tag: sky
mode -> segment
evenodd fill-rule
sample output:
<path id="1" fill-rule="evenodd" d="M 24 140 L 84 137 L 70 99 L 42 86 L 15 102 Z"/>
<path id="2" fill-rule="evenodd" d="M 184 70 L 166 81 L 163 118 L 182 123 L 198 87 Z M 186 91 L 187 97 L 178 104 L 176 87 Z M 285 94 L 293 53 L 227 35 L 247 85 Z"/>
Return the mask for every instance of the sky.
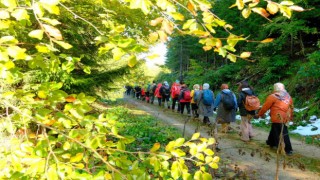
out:
<path id="1" fill-rule="evenodd" d="M 150 48 L 150 52 L 151 53 L 147 54 L 147 59 L 146 63 L 149 68 L 156 66 L 157 64 L 162 65 L 165 63 L 165 56 L 167 52 L 167 48 L 165 44 L 164 43 L 160 43 Z M 153 56 L 156 58 L 148 58 L 148 56 Z"/>

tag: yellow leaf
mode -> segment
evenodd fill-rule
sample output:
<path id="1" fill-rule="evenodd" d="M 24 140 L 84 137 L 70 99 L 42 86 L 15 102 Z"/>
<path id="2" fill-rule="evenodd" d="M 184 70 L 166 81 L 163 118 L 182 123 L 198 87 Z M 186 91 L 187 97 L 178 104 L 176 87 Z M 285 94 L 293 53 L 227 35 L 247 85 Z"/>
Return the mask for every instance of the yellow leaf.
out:
<path id="1" fill-rule="evenodd" d="M 40 90 L 39 92 L 38 90 L 38 97 L 42 99 L 46 99 L 47 95 L 48 94 L 44 91 Z"/>
<path id="2" fill-rule="evenodd" d="M 280 3 L 281 5 L 290 6 L 295 4 L 291 1 L 283 1 Z"/>
<path id="3" fill-rule="evenodd" d="M 70 162 L 77 162 L 81 161 L 83 157 L 83 153 L 77 153 L 75 156 L 71 157 Z"/>
<path id="4" fill-rule="evenodd" d="M 289 7 L 285 6 L 280 6 L 280 11 L 283 15 L 284 16 L 290 19 L 292 14 L 291 9 Z"/>
<path id="5" fill-rule="evenodd" d="M 8 44 L 17 44 L 19 41 L 17 39 L 16 40 L 14 36 L 4 36 L 0 38 L 0 44 L 5 44 L 3 43 Z"/>
<path id="6" fill-rule="evenodd" d="M 15 17 L 18 21 L 26 19 L 28 20 L 29 18 L 28 12 L 24 9 L 18 9 L 14 10 L 11 14 L 11 16 Z"/>
<path id="7" fill-rule="evenodd" d="M 43 36 L 43 30 L 34 30 L 32 31 L 27 35 L 33 38 L 35 38 L 41 40 L 42 40 Z"/>
<path id="8" fill-rule="evenodd" d="M 173 12 L 169 13 L 173 19 L 183 21 L 184 20 L 184 16 L 180 13 L 176 12 Z"/>
<path id="9" fill-rule="evenodd" d="M 251 56 L 251 52 L 245 52 L 241 53 L 240 57 L 245 59 L 246 58 L 250 57 Z"/>
<path id="10" fill-rule="evenodd" d="M 63 145 L 63 149 L 66 151 L 70 149 L 71 147 L 70 143 L 69 142 L 65 142 Z"/>
<path id="11" fill-rule="evenodd" d="M 9 56 L 8 55 L 6 52 L 1 52 L 0 50 L 0 61 L 8 61 L 9 60 Z"/>
<path id="12" fill-rule="evenodd" d="M 230 61 L 235 63 L 237 58 L 236 57 L 236 56 L 232 54 L 228 54 L 227 57 Z"/>
<path id="13" fill-rule="evenodd" d="M 134 67 L 137 63 L 138 62 L 136 57 L 137 56 L 131 55 L 128 60 L 128 66 L 130 67 Z"/>
<path id="14" fill-rule="evenodd" d="M 298 6 L 289 6 L 289 7 L 291 10 L 299 12 L 303 12 L 304 10 L 302 7 Z"/>
<path id="15" fill-rule="evenodd" d="M 153 4 L 149 1 L 151 0 L 131 0 L 130 3 L 130 8 L 132 9 L 136 9 L 140 8 L 146 16 L 149 12 L 150 10 L 150 6 Z"/>
<path id="16" fill-rule="evenodd" d="M 11 46 L 7 48 L 7 51 L 8 55 L 15 59 L 26 59 L 27 55 L 25 52 L 26 50 L 25 48 L 21 48 L 17 46 Z"/>
<path id="17" fill-rule="evenodd" d="M 49 35 L 57 40 L 62 40 L 62 35 L 59 29 L 56 28 L 52 26 L 45 24 L 43 24 L 43 26 L 45 30 Z"/>
<path id="18" fill-rule="evenodd" d="M 54 39 L 55 44 L 56 43 L 65 49 L 69 49 L 73 47 L 73 46 L 68 43 L 67 43 L 63 41 L 55 41 Z"/>
<path id="19" fill-rule="evenodd" d="M 0 19 L 9 19 L 10 17 L 10 16 L 9 12 L 4 10 L 0 10 Z"/>
<path id="20" fill-rule="evenodd" d="M 162 42 L 166 42 L 168 37 L 167 38 L 167 34 L 163 31 L 157 31 L 159 35 L 160 39 Z"/>
<path id="21" fill-rule="evenodd" d="M 212 49 L 212 46 L 203 46 L 202 49 L 203 47 L 204 51 L 208 51 Z"/>
<path id="22" fill-rule="evenodd" d="M 59 24 L 61 24 L 58 20 L 54 19 L 46 18 L 40 18 L 41 20 L 46 22 L 54 26 L 55 26 Z"/>
<path id="23" fill-rule="evenodd" d="M 185 24 L 184 22 L 182 29 L 189 29 L 192 24 L 196 23 L 196 20 L 194 19 L 189 19 Z"/>
<path id="24" fill-rule="evenodd" d="M 152 43 L 157 41 L 159 36 L 158 37 L 158 33 L 156 32 L 152 32 L 154 33 L 150 33 L 149 36 L 149 42 L 151 42 Z"/>
<path id="25" fill-rule="evenodd" d="M 166 10 L 169 5 L 170 7 L 170 2 L 169 2 L 166 0 L 157 0 L 157 6 L 161 8 L 162 10 Z"/>
<path id="26" fill-rule="evenodd" d="M 10 27 L 11 21 L 4 21 L 0 20 L 0 30 L 4 29 L 8 29 Z"/>
<path id="27" fill-rule="evenodd" d="M 244 18 L 248 18 L 249 17 L 251 13 L 251 9 L 250 8 L 246 8 L 242 10 L 242 15 Z"/>
<path id="28" fill-rule="evenodd" d="M 210 163 L 209 166 L 214 169 L 218 169 L 218 164 L 216 163 Z"/>
<path id="29" fill-rule="evenodd" d="M 150 150 L 150 152 L 156 152 L 160 147 L 160 143 L 157 142 L 157 144 L 156 142 Z"/>
<path id="30" fill-rule="evenodd" d="M 37 2 L 33 4 L 33 10 L 36 15 L 39 15 L 37 16 L 41 18 L 42 16 L 43 18 L 44 13 L 43 9 L 40 4 L 40 3 Z"/>
<path id="31" fill-rule="evenodd" d="M 43 4 L 52 5 L 50 6 L 58 5 L 60 1 L 61 0 L 41 0 L 39 1 Z"/>
<path id="32" fill-rule="evenodd" d="M 188 1 L 187 5 L 187 9 L 195 16 L 196 16 L 195 7 L 192 1 Z"/>
<path id="33" fill-rule="evenodd" d="M 7 7 L 12 8 L 16 8 L 17 7 L 16 0 L 1 0 L 1 3 Z"/>
<path id="34" fill-rule="evenodd" d="M 273 15 L 277 13 L 279 9 L 279 8 L 277 4 L 270 1 L 268 1 L 267 9 L 269 13 Z"/>
<path id="35" fill-rule="evenodd" d="M 233 26 L 229 24 L 227 24 L 223 27 L 231 30 L 233 29 Z"/>
<path id="36" fill-rule="evenodd" d="M 159 58 L 161 56 L 158 54 L 153 54 L 146 57 L 151 60 L 154 59 Z"/>
<path id="37" fill-rule="evenodd" d="M 51 5 L 43 3 L 42 6 L 43 8 L 47 10 L 50 14 L 60 15 L 60 11 L 59 7 L 55 5 Z"/>
<path id="38" fill-rule="evenodd" d="M 149 24 L 152 26 L 156 26 L 157 25 L 163 21 L 163 18 L 161 17 L 159 17 L 153 20 L 151 20 Z"/>
<path id="39" fill-rule="evenodd" d="M 275 39 L 273 38 L 267 38 L 263 40 L 262 39 L 261 43 L 269 43 L 273 41 Z"/>
<path id="40" fill-rule="evenodd" d="M 239 10 L 242 10 L 244 8 L 244 4 L 243 0 L 236 0 L 236 4 Z"/>
<path id="41" fill-rule="evenodd" d="M 167 20 L 165 20 L 162 22 L 162 26 L 161 29 L 163 30 L 168 34 L 172 34 L 173 30 L 173 26 L 171 22 Z"/>
<path id="42" fill-rule="evenodd" d="M 120 48 L 117 47 L 112 50 L 113 55 L 113 59 L 116 60 L 120 60 L 123 55 L 125 55 L 125 52 Z"/>
<path id="43" fill-rule="evenodd" d="M 200 137 L 200 133 L 194 133 L 191 139 L 191 140 L 195 140 L 199 138 Z"/>

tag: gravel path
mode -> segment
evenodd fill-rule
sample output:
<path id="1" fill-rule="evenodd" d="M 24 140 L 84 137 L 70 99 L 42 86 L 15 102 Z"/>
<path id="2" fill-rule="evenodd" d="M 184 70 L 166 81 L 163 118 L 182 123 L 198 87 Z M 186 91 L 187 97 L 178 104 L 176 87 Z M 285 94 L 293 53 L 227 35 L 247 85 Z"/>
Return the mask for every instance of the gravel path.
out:
<path id="1" fill-rule="evenodd" d="M 227 134 L 221 133 L 218 134 L 219 144 L 221 151 L 216 154 L 221 157 L 223 165 L 229 168 L 240 168 L 241 171 L 248 175 L 248 179 L 271 180 L 275 179 L 276 169 L 276 150 L 270 148 L 264 143 L 269 133 L 262 130 L 254 129 L 255 136 L 251 142 L 247 143 L 241 141 L 237 131 L 240 129 L 238 123 L 232 124 L 233 132 Z M 308 145 L 300 141 L 291 138 L 292 145 L 294 150 L 294 155 L 281 158 L 281 164 L 279 172 L 279 180 L 296 180 L 301 179 L 316 180 L 320 180 L 320 172 L 311 172 L 307 170 L 300 170 L 304 169 L 303 164 L 299 161 L 301 157 L 308 157 L 312 163 L 317 163 L 318 170 L 320 167 L 320 148 L 312 145 Z M 124 98 L 127 103 L 156 117 L 170 126 L 174 126 L 182 132 L 187 139 L 194 133 L 198 123 L 197 121 L 193 120 L 186 115 L 181 115 L 168 109 L 165 109 L 155 105 L 148 104 L 144 102 L 130 98 Z M 209 127 L 200 125 L 199 131 L 203 137 L 209 137 Z M 289 163 L 284 170 L 282 166 L 284 160 Z M 186 126 L 184 125 L 187 120 Z"/>

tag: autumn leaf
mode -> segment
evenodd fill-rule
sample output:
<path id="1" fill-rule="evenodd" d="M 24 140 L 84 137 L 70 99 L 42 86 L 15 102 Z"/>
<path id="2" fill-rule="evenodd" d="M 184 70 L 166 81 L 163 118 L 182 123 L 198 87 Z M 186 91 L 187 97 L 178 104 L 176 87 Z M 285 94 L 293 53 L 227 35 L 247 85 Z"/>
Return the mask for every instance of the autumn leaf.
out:
<path id="1" fill-rule="evenodd" d="M 163 21 L 163 18 L 161 17 L 159 17 L 153 20 L 151 20 L 149 24 L 152 26 L 156 26 Z"/>
<path id="2" fill-rule="evenodd" d="M 267 38 L 263 40 L 262 39 L 261 43 L 269 43 L 273 41 L 275 39 L 273 38 Z"/>
<path id="3" fill-rule="evenodd" d="M 258 7 L 256 8 L 252 8 L 252 11 L 259 14 L 264 17 L 267 18 L 269 16 L 269 12 L 268 14 L 267 11 L 263 8 Z"/>
<path id="4" fill-rule="evenodd" d="M 279 11 L 279 8 L 277 4 L 270 1 L 268 1 L 267 10 L 270 14 L 274 15 L 275 14 Z"/>
<path id="5" fill-rule="evenodd" d="M 304 10 L 302 7 L 298 6 L 289 6 L 289 7 L 291 10 L 299 12 L 303 12 Z"/>
<path id="6" fill-rule="evenodd" d="M 66 102 L 73 102 L 77 99 L 76 98 L 72 96 L 69 96 L 65 98 Z"/>
<path id="7" fill-rule="evenodd" d="M 249 17 L 251 13 L 251 9 L 250 8 L 246 8 L 242 10 L 242 15 L 244 18 L 248 18 Z"/>
<path id="8" fill-rule="evenodd" d="M 45 24 L 43 24 L 43 26 L 45 30 L 49 35 L 57 40 L 62 40 L 63 38 L 62 39 L 62 35 L 60 31 L 60 30 L 52 26 Z"/>
<path id="9" fill-rule="evenodd" d="M 245 59 L 246 58 L 250 57 L 251 56 L 251 52 L 245 52 L 241 53 L 240 57 Z"/>
<path id="10" fill-rule="evenodd" d="M 150 150 L 150 152 L 156 152 L 160 147 L 160 143 L 157 142 L 157 144 L 156 142 Z"/>

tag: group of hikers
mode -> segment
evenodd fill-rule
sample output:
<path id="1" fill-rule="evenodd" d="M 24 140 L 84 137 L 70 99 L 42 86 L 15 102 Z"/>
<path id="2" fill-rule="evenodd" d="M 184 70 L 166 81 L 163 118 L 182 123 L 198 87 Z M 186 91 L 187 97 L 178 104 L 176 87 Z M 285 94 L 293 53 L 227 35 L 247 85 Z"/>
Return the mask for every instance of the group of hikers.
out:
<path id="1" fill-rule="evenodd" d="M 293 120 L 293 103 L 292 99 L 282 83 L 278 83 L 274 84 L 273 91 L 266 99 L 264 104 L 260 107 L 260 100 L 254 92 L 252 87 L 246 80 L 239 83 L 237 95 L 229 89 L 228 84 L 221 84 L 219 93 L 215 96 L 208 83 L 204 83 L 202 86 L 198 84 L 194 84 L 192 89 L 190 90 L 186 84 L 177 80 L 170 86 L 166 80 L 165 82 L 156 84 L 154 81 L 145 87 L 137 85 L 133 87 L 126 86 L 126 94 L 142 100 L 148 103 L 154 104 L 156 99 L 158 105 L 171 110 L 183 114 L 186 107 L 187 115 L 195 118 L 199 118 L 200 114 L 203 118 L 201 122 L 212 127 L 214 136 L 217 142 L 217 124 L 221 124 L 221 132 L 226 133 L 232 130 L 230 123 L 235 122 L 237 110 L 239 111 L 241 118 L 241 122 L 240 127 L 241 131 L 239 134 L 242 141 L 247 142 L 254 138 L 251 121 L 254 118 L 264 117 L 266 112 L 270 110 L 270 115 L 272 124 L 270 132 L 266 143 L 272 148 L 280 146 L 284 147 L 285 152 L 288 156 L 292 154 L 292 148 L 288 132 L 287 125 L 288 122 Z M 218 141 L 216 144 L 216 150 L 219 150 Z M 215 119 L 210 120 L 210 118 L 214 117 L 214 111 L 216 115 Z M 170 98 L 172 103 L 170 104 Z"/>

